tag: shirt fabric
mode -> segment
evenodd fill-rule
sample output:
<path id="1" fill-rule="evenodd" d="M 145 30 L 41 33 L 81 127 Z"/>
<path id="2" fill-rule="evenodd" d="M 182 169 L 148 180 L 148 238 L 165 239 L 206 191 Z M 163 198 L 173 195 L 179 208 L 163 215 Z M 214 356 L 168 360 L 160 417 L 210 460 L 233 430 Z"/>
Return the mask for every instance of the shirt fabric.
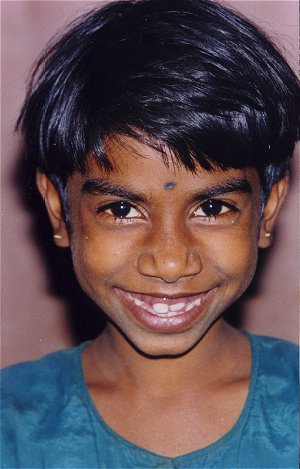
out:
<path id="1" fill-rule="evenodd" d="M 282 340 L 248 334 L 252 349 L 252 368 L 249 392 L 245 405 L 237 422 L 227 434 L 209 446 L 175 458 L 163 457 L 139 447 L 120 436 L 105 423 L 97 411 L 90 397 L 84 380 L 81 362 L 81 354 L 86 342 L 78 347 L 53 353 L 37 361 L 15 365 L 2 371 L 2 421 L 1 468 L 72 469 L 143 469 L 150 468 L 183 469 L 187 468 L 250 469 L 262 468 L 275 469 L 281 468 L 298 469 L 298 349 L 295 345 Z"/>

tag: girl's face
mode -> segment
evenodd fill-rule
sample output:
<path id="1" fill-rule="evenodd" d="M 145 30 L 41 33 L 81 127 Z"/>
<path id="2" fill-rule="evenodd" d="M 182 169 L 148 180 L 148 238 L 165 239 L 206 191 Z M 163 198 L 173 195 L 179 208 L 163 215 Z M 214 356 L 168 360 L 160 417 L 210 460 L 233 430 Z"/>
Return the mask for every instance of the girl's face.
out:
<path id="1" fill-rule="evenodd" d="M 55 233 L 61 234 L 62 238 L 57 243 L 71 248 L 75 271 L 82 288 L 105 312 L 110 319 L 106 328 L 110 333 L 129 341 L 141 351 L 152 356 L 181 354 L 193 347 L 211 327 L 215 327 L 222 313 L 245 291 L 255 272 L 258 246 L 266 247 L 270 240 L 264 236 L 266 230 L 270 232 L 287 185 L 286 180 L 281 180 L 273 189 L 263 215 L 261 213 L 259 180 L 255 169 L 203 171 L 200 167 L 195 175 L 183 167 L 174 165 L 170 157 L 168 166 L 163 163 L 161 156 L 156 150 L 125 137 L 120 142 L 108 141 L 106 152 L 114 168 L 111 172 L 103 171 L 91 157 L 87 174 L 74 173 L 68 184 L 68 201 L 71 229 L 69 234 L 61 217 L 59 197 L 54 187 L 44 175 L 38 175 L 39 187 L 45 198 Z"/>

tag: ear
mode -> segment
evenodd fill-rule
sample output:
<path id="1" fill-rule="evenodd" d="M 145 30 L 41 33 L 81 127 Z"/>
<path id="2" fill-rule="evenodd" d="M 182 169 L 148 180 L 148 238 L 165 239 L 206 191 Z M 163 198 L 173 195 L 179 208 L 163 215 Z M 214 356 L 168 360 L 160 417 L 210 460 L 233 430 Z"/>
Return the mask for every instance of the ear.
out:
<path id="1" fill-rule="evenodd" d="M 289 180 L 288 175 L 278 181 L 273 185 L 269 196 L 265 206 L 261 221 L 259 237 L 258 246 L 261 248 L 266 248 L 270 246 L 272 242 L 272 234 L 278 214 L 282 205 L 284 201 L 288 190 L 289 184 Z"/>
<path id="2" fill-rule="evenodd" d="M 64 247 L 69 247 L 69 236 L 66 224 L 63 215 L 62 205 L 61 201 L 60 196 L 56 188 L 49 178 L 43 173 L 37 171 L 36 180 L 37 186 L 40 193 L 45 203 L 48 213 L 53 229 L 53 235 L 54 241 L 57 246 Z"/>

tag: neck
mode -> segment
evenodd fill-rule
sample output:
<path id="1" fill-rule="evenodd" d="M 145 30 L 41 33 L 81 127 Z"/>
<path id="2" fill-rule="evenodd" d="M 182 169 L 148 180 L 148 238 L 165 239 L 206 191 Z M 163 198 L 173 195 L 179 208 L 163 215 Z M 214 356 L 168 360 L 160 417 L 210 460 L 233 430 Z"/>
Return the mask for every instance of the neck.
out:
<path id="1" fill-rule="evenodd" d="M 108 327 L 91 345 L 86 351 L 84 359 L 84 368 L 90 379 L 96 383 L 97 380 L 122 384 L 127 387 L 134 387 L 136 391 L 140 389 L 149 394 L 159 394 L 163 395 L 186 390 L 187 382 L 189 386 L 206 387 L 213 384 L 217 376 L 219 380 L 226 379 L 228 375 L 237 374 L 246 372 L 238 365 L 244 361 L 236 356 L 235 350 L 243 343 L 242 349 L 248 354 L 247 340 L 245 336 L 220 319 L 195 346 L 183 355 L 172 357 L 150 357 L 143 354 L 139 351 L 117 330 L 113 327 Z"/>

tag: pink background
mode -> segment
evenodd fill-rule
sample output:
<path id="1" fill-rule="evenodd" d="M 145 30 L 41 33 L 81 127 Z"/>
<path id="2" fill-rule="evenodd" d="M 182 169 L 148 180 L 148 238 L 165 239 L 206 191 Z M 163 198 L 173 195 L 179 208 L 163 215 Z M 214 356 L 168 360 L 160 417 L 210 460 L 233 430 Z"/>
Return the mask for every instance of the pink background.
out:
<path id="1" fill-rule="evenodd" d="M 34 228 L 34 217 L 20 194 L 26 183 L 26 175 L 16 177 L 16 168 L 20 152 L 20 141 L 13 129 L 18 112 L 25 95 L 27 78 L 32 64 L 50 38 L 76 16 L 103 2 L 76 1 L 2 1 L 2 184 L 2 208 L 1 212 L 2 234 L 2 365 L 35 358 L 49 352 L 75 344 L 78 340 L 78 330 L 82 328 L 78 315 L 78 309 L 85 315 L 89 305 L 78 300 L 71 279 L 60 270 L 59 262 L 65 263 L 65 253 L 54 249 L 51 240 L 51 230 L 40 213 L 38 229 Z M 271 255 L 266 256 L 259 275 L 259 287 L 254 283 L 255 296 L 247 296 L 246 300 L 236 307 L 236 311 L 243 306 L 243 313 L 239 319 L 240 326 L 254 332 L 286 338 L 294 341 L 298 341 L 298 266 L 299 262 L 298 229 L 298 182 L 294 176 L 290 193 L 281 215 L 276 232 Z M 298 48 L 298 1 L 227 1 L 230 5 L 246 14 L 268 31 L 284 52 L 292 66 L 296 69 Z M 46 244 L 47 250 L 43 251 L 37 245 L 38 239 L 40 244 Z M 69 301 L 62 293 L 63 289 L 68 291 Z M 54 267 L 48 268 L 54 257 Z M 297 170 L 295 162 L 295 175 Z"/>

